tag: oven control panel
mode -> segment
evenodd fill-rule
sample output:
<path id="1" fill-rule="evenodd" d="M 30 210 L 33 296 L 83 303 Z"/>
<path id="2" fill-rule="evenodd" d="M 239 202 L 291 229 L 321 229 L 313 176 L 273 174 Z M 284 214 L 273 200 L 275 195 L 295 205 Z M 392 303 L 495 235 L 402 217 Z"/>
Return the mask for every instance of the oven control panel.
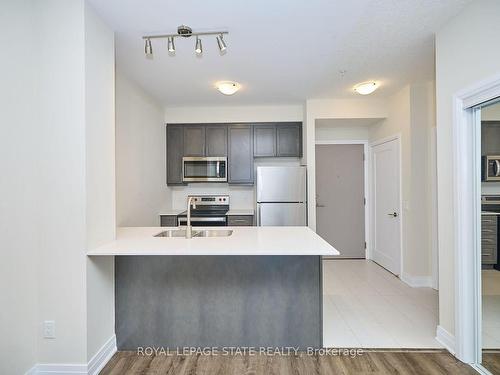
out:
<path id="1" fill-rule="evenodd" d="M 193 197 L 193 202 L 197 205 L 229 205 L 229 196 L 227 195 L 201 195 L 191 196 L 191 195 L 188 197 Z"/>

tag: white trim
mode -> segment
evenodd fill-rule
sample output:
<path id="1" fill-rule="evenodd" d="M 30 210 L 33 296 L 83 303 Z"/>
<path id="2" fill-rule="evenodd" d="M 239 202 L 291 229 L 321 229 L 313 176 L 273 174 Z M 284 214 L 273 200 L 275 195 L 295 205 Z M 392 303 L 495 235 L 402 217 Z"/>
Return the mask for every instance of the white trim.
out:
<path id="1" fill-rule="evenodd" d="M 369 187 L 370 195 L 370 205 L 369 209 L 370 215 L 370 239 L 374 239 L 374 235 L 375 214 L 373 205 L 374 203 L 373 193 L 374 189 L 373 184 L 373 174 L 374 168 L 372 164 L 373 160 L 373 147 L 392 141 L 397 141 L 398 145 L 399 169 L 399 197 L 400 239 L 400 272 L 398 276 L 404 275 L 404 238 L 405 234 L 403 231 L 403 223 L 405 219 L 405 214 L 403 210 L 403 192 L 402 188 L 403 184 L 402 175 L 402 149 L 401 132 L 393 135 L 370 142 L 369 147 L 369 158 L 370 164 L 369 168 L 370 174 L 370 189 Z M 370 248 L 369 259 L 373 259 L 373 250 L 371 245 Z"/>
<path id="2" fill-rule="evenodd" d="M 400 279 L 408 285 L 413 288 L 426 287 L 432 288 L 433 286 L 433 280 L 432 276 L 413 276 L 406 273 L 402 273 Z"/>
<path id="3" fill-rule="evenodd" d="M 443 326 L 438 325 L 436 331 L 436 340 L 444 346 L 451 354 L 455 354 L 455 336 L 454 336 L 442 327 Z"/>
<path id="4" fill-rule="evenodd" d="M 116 335 L 113 335 L 96 353 L 87 364 L 66 364 L 62 363 L 44 364 L 37 364 L 24 375 L 97 375 L 109 361 L 116 352 L 117 351 L 116 340 Z"/>
<path id="5" fill-rule="evenodd" d="M 37 365 L 34 366 L 25 373 L 25 375 L 36 375 L 37 373 Z"/>
<path id="6" fill-rule="evenodd" d="M 364 159 L 364 195 L 366 200 L 364 213 L 365 217 L 365 240 L 366 244 L 365 255 L 365 259 L 370 259 L 371 254 L 370 245 L 371 244 L 370 237 L 370 200 L 371 192 L 370 175 L 371 177 L 370 168 L 371 168 L 369 152 L 369 140 L 326 140 L 324 141 L 315 141 L 315 145 L 340 145 L 359 144 L 363 145 Z"/>
<path id="7" fill-rule="evenodd" d="M 480 133 L 471 108 L 500 96 L 500 73 L 456 93 L 453 97 L 453 122 L 452 126 L 453 138 L 453 158 L 454 190 L 453 195 L 455 211 L 454 220 L 455 268 L 455 333 L 456 343 L 455 348 L 457 358 L 464 362 L 469 363 L 479 364 L 481 357 L 481 339 L 480 314 L 481 310 L 480 271 L 480 162 L 480 141 L 479 137 Z"/>
<path id="8" fill-rule="evenodd" d="M 112 357 L 117 351 L 116 335 L 113 335 L 97 352 L 90 360 L 88 363 L 88 375 L 97 375 L 104 367 Z"/>
<path id="9" fill-rule="evenodd" d="M 36 374 L 39 375 L 82 375 L 87 375 L 87 364 L 38 364 L 36 367 Z"/>

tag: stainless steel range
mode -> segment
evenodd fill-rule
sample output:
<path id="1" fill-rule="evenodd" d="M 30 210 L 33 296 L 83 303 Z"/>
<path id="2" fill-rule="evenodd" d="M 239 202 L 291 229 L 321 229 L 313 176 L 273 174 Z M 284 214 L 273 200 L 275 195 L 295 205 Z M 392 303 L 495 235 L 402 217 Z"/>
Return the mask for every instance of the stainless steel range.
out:
<path id="1" fill-rule="evenodd" d="M 227 219 L 226 214 L 229 209 L 229 195 L 200 195 L 192 196 L 190 195 L 193 206 L 191 209 L 191 222 L 192 226 L 227 226 Z M 186 226 L 187 222 L 187 210 L 178 215 L 178 224 L 181 226 Z"/>

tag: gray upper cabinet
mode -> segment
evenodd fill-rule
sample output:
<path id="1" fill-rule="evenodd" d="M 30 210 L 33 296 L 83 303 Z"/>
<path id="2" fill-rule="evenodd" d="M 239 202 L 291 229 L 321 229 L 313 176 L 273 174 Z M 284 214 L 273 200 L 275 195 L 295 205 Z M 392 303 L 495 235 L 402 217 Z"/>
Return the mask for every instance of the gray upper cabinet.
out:
<path id="1" fill-rule="evenodd" d="M 206 152 L 206 156 L 227 156 L 227 125 L 207 125 L 205 128 L 205 137 L 206 143 L 205 148 Z"/>
<path id="2" fill-rule="evenodd" d="M 184 125 L 184 156 L 205 156 L 205 130 L 206 130 L 204 125 Z"/>
<path id="3" fill-rule="evenodd" d="M 291 123 L 284 125 L 276 125 L 276 156 L 281 157 L 302 157 L 302 128 L 300 123 Z"/>
<path id="4" fill-rule="evenodd" d="M 276 126 L 273 124 L 265 124 L 261 125 L 254 125 L 254 157 L 272 157 L 276 156 Z"/>
<path id="5" fill-rule="evenodd" d="M 229 170 L 228 177 L 228 182 L 231 184 L 253 184 L 253 174 L 254 170 L 253 159 L 253 127 L 250 125 L 228 125 L 228 166 Z"/>
<path id="6" fill-rule="evenodd" d="M 167 125 L 166 129 L 167 139 L 167 185 L 178 185 L 183 184 L 182 177 L 183 138 L 184 139 L 183 129 L 183 125 Z"/>
<path id="7" fill-rule="evenodd" d="M 278 123 L 276 124 L 258 124 L 254 126 L 254 157 L 302 157 L 302 128 L 301 123 Z"/>

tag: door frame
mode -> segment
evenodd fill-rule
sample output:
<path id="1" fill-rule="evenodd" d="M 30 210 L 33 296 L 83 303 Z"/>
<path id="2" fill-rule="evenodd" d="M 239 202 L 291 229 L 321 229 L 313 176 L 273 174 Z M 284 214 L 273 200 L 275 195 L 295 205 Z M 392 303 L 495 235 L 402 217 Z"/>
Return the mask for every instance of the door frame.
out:
<path id="1" fill-rule="evenodd" d="M 453 102 L 452 136 L 453 152 L 453 195 L 455 210 L 454 223 L 455 271 L 455 337 L 451 336 L 449 351 L 455 352 L 456 357 L 462 361 L 470 364 L 479 372 L 485 374 L 489 373 L 481 364 L 482 351 L 481 336 L 482 331 L 481 322 L 481 309 L 480 234 L 481 186 L 480 141 L 480 128 L 478 128 L 478 111 L 473 108 L 500 96 L 500 73 L 455 93 L 452 98 Z"/>
<path id="2" fill-rule="evenodd" d="M 371 204 L 370 208 L 371 218 L 370 236 L 374 239 L 375 226 L 376 220 L 375 213 L 373 191 L 374 193 L 374 168 L 372 164 L 373 160 L 373 151 L 374 147 L 391 141 L 397 141 L 399 172 L 399 200 L 398 204 L 400 221 L 399 227 L 400 233 L 400 247 L 399 251 L 400 259 L 400 273 L 398 276 L 403 282 L 404 268 L 404 261 L 403 263 L 404 253 L 403 248 L 404 244 L 403 223 L 405 216 L 402 205 L 403 194 L 402 187 L 402 160 L 401 137 L 401 133 L 396 133 L 396 134 L 373 141 L 369 144 L 370 148 L 369 156 L 370 162 L 370 200 Z M 370 260 L 373 257 L 372 248 L 370 250 Z"/>
<path id="3" fill-rule="evenodd" d="M 371 185 L 369 181 L 370 175 L 370 165 L 369 159 L 370 159 L 368 150 L 369 144 L 369 140 L 325 140 L 327 141 L 315 140 L 315 153 L 316 151 L 316 145 L 363 145 L 364 161 L 364 195 L 366 200 L 364 205 L 365 227 L 365 240 L 366 244 L 365 253 L 365 259 L 370 259 L 371 254 L 370 247 L 371 242 L 370 239 L 370 197 L 371 193 L 370 188 Z"/>

